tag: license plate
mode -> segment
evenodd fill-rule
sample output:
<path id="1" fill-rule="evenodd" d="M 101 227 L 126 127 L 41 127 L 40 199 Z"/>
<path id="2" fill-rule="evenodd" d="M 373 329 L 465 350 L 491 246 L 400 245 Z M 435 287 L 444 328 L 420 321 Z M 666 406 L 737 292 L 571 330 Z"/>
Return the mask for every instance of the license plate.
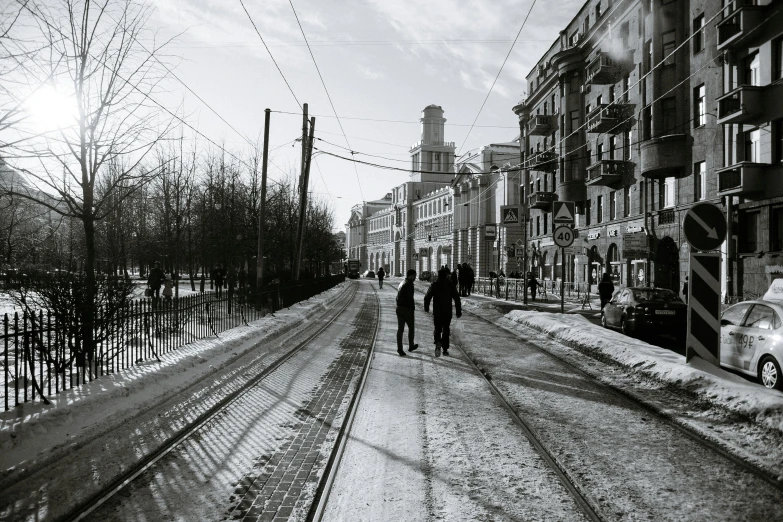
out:
<path id="1" fill-rule="evenodd" d="M 672 310 L 657 310 L 656 309 L 655 314 L 660 315 L 675 315 L 676 313 L 676 311 Z"/>

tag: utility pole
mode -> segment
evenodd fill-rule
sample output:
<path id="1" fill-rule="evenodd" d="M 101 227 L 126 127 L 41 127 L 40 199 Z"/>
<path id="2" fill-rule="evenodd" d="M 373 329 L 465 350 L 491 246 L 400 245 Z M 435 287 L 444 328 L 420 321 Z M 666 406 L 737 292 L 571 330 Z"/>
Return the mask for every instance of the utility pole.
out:
<path id="1" fill-rule="evenodd" d="M 263 145 L 262 167 L 261 190 L 260 199 L 258 241 L 257 268 L 257 282 L 256 289 L 260 292 L 263 286 L 264 266 L 264 232 L 266 201 L 267 178 L 268 160 L 268 151 L 270 124 L 270 117 L 271 111 L 267 108 L 265 112 L 264 140 Z"/>
<path id="2" fill-rule="evenodd" d="M 301 172 L 298 185 L 300 193 L 302 192 L 303 188 L 304 174 L 306 166 L 307 156 L 308 118 L 308 103 L 303 103 L 303 115 L 302 138 Z"/>
<path id="3" fill-rule="evenodd" d="M 312 117 L 310 121 L 309 137 L 305 137 L 305 141 L 302 148 L 307 150 L 305 161 L 304 169 L 301 186 L 299 217 L 296 245 L 296 255 L 293 278 L 294 281 L 299 281 L 299 276 L 303 246 L 303 240 L 306 217 L 307 203 L 307 196 L 309 181 L 309 172 L 313 149 L 315 117 Z"/>

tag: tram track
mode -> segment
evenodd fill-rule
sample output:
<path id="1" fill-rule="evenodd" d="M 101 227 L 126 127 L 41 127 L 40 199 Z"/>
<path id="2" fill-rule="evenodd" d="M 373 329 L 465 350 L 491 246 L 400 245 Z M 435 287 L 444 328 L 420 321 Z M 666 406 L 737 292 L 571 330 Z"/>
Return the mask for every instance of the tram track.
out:
<path id="1" fill-rule="evenodd" d="M 774 487 L 779 492 L 783 492 L 783 482 L 766 470 L 759 467 L 722 447 L 716 442 L 706 438 L 696 430 L 678 420 L 672 415 L 641 399 L 630 392 L 603 381 L 594 375 L 568 360 L 548 350 L 535 341 L 527 339 L 525 343 L 539 352 L 553 359 L 570 370 L 587 379 L 631 407 L 655 418 L 711 451 L 728 460 L 746 472 Z M 598 521 L 604 520 L 599 507 L 593 506 L 587 493 L 581 492 L 582 486 L 578 480 L 572 479 L 570 470 L 562 464 L 534 429 L 515 408 L 507 395 L 496 385 L 488 371 L 481 366 L 480 357 L 459 346 L 459 350 L 475 371 L 485 382 L 495 396 L 509 413 L 514 421 L 522 430 L 544 460 L 558 476 L 563 484 L 587 517 L 591 520 Z M 502 329 L 515 337 L 519 336 L 518 332 L 498 324 L 477 314 L 462 311 L 492 326 Z"/>
<path id="2" fill-rule="evenodd" d="M 265 378 L 308 346 L 343 315 L 358 293 L 359 285 L 352 285 L 353 289 L 339 298 L 338 305 L 319 327 L 307 335 L 307 337 L 266 366 L 256 375 L 252 377 L 235 390 L 221 399 L 160 446 L 116 478 L 106 487 L 92 496 L 60 520 L 69 521 L 77 521 L 86 519 L 95 511 L 110 501 L 184 442 L 194 437 L 205 426 L 222 414 L 233 404 L 255 387 L 263 382 Z"/>

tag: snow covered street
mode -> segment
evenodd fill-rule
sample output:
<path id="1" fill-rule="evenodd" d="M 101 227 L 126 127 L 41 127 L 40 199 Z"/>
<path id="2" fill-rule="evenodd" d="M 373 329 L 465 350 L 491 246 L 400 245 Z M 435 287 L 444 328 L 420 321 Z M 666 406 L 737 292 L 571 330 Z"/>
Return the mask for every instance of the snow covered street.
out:
<path id="1" fill-rule="evenodd" d="M 373 358 L 346 447 L 327 498 L 323 520 L 589 520 L 557 471 L 561 472 L 602 520 L 742 520 L 783 518 L 779 465 L 783 460 L 783 395 L 707 365 L 686 365 L 680 355 L 593 325 L 582 316 L 508 309 L 508 304 L 479 296 L 464 298 L 465 352 L 453 345 L 449 355 L 435 358 L 431 316 L 416 310 L 416 351 L 402 358 L 396 354 L 395 278 L 378 291 L 380 320 Z M 52 405 L 27 404 L 0 416 L 2 455 L 0 520 L 53 520 L 59 518 L 160 446 L 229 392 L 262 371 L 324 321 L 316 318 L 335 313 L 358 286 L 359 292 L 345 313 L 308 348 L 265 377 L 263 386 L 208 423 L 198 437 L 177 447 L 161 466 L 92 516 L 93 520 L 305 520 L 356 384 L 367 342 L 360 340 L 374 332 L 376 280 L 346 283 L 289 310 L 186 347 L 163 358 L 56 396 Z M 545 456 L 499 401 L 473 363 L 487 376 L 545 449 Z M 346 357 L 338 392 L 323 392 L 336 358 Z M 299 474 L 281 470 L 287 455 L 298 466 L 310 466 Z M 314 413 L 320 397 L 330 397 L 329 413 Z"/>

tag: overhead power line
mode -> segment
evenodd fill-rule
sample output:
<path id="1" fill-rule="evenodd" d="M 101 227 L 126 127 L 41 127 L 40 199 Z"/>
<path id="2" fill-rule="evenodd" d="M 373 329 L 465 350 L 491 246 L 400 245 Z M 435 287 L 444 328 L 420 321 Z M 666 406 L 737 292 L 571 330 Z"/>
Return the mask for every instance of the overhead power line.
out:
<path id="1" fill-rule="evenodd" d="M 370 121 L 375 122 L 398 123 L 421 125 L 420 121 L 393 120 L 385 119 L 366 118 L 356 117 L 350 117 L 342 116 L 341 119 L 347 120 Z M 481 128 L 492 128 L 511 129 L 518 130 L 518 126 L 481 125 L 473 125 L 474 127 Z M 469 127 L 472 125 L 468 124 L 445 123 L 446 126 L 463 127 Z M 302 114 L 287 111 L 271 111 L 276 113 L 300 116 Z M 322 115 L 324 116 L 313 115 L 317 117 L 328 118 L 332 118 L 336 116 Z"/>

